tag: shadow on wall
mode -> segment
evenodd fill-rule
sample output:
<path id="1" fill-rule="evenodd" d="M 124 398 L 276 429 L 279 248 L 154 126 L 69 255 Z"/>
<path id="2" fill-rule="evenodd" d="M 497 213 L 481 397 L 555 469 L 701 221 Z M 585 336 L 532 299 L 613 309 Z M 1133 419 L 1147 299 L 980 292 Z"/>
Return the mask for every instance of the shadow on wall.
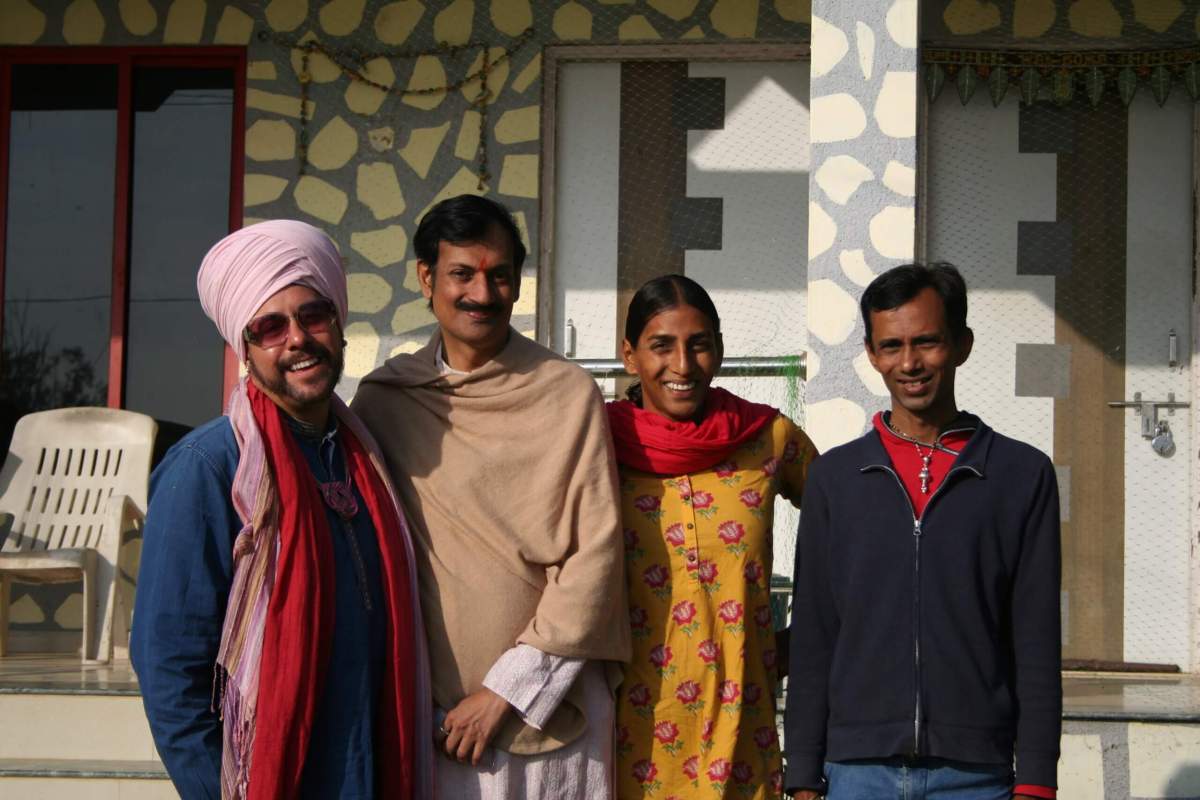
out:
<path id="1" fill-rule="evenodd" d="M 1178 768 L 1168 781 L 1165 790 L 1164 796 L 1170 798 L 1184 798 L 1188 800 L 1200 800 L 1200 760 L 1195 760 Z"/>

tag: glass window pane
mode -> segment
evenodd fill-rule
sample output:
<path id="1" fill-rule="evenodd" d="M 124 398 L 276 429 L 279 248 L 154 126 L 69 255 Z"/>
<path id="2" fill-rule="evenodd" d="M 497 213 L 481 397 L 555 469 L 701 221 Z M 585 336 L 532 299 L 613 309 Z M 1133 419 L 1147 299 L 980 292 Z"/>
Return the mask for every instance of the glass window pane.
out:
<path id="1" fill-rule="evenodd" d="M 103 405 L 106 401 L 110 322 L 117 111 L 117 69 L 111 65 L 15 65 L 12 71 L 2 370 L 0 377 L 0 412 L 8 421 L 28 411 L 72 405 Z"/>
<path id="2" fill-rule="evenodd" d="M 200 308 L 195 279 L 201 259 L 214 242 L 228 232 L 233 90 L 231 69 L 147 68 L 134 70 L 134 135 L 130 261 L 130 294 L 126 376 L 126 407 L 168 421 L 194 426 L 222 413 L 223 342 Z"/>

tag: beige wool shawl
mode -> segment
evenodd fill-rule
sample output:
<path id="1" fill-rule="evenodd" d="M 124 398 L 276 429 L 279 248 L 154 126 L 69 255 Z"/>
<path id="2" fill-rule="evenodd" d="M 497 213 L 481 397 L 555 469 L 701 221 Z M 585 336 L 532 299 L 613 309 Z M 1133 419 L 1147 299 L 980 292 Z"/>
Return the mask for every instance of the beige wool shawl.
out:
<path id="1" fill-rule="evenodd" d="M 442 374 L 435 365 L 440 332 L 419 352 L 393 357 L 361 381 L 352 407 L 378 441 L 413 528 L 422 608 L 429 643 L 434 701 L 447 710 L 480 688 L 489 669 L 503 653 L 520 642 L 557 656 L 608 661 L 629 661 L 630 642 L 616 468 L 601 395 L 588 374 L 554 353 L 511 330 L 508 344 L 492 361 L 467 374 Z M 513 753 L 537 753 L 555 749 L 579 736 L 587 725 L 578 699 L 570 693 L 541 733 L 513 717 L 493 743 Z"/>

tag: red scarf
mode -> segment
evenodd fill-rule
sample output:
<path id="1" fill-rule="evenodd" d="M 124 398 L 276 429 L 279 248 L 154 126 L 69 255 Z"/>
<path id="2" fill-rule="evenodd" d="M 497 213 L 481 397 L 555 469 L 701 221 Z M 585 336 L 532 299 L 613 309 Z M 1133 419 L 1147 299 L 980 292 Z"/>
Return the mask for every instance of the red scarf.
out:
<path id="1" fill-rule="evenodd" d="M 660 475 L 680 475 L 704 471 L 725 460 L 734 450 L 754 437 L 780 413 L 769 405 L 753 403 L 720 388 L 710 387 L 706 398 L 704 419 L 700 422 L 677 422 L 654 412 L 646 411 L 627 399 L 606 404 L 618 462 L 623 466 Z"/>
<path id="2" fill-rule="evenodd" d="M 275 578 L 263 638 L 255 732 L 250 770 L 249 797 L 256 800 L 296 797 L 322 691 L 334 624 L 334 568 L 329 526 L 317 485 L 292 434 L 286 429 L 279 408 L 251 383 L 248 397 L 266 449 L 266 457 L 279 494 L 279 548 Z M 415 700 L 412 670 L 400 668 L 415 650 L 408 566 L 399 521 L 382 482 L 359 440 L 343 425 L 341 436 L 353 482 L 359 489 L 376 530 L 380 553 L 384 600 L 388 613 L 387 643 L 376 737 L 379 795 L 409 800 L 413 797 Z"/>

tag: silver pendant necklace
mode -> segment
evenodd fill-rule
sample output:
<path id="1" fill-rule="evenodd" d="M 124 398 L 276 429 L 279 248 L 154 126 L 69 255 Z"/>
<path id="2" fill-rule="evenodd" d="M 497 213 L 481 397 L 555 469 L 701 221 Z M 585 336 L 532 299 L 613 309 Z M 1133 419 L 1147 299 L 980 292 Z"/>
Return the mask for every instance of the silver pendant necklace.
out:
<path id="1" fill-rule="evenodd" d="M 922 494 L 928 494 L 931 477 L 930 465 L 934 449 L 931 445 L 928 453 L 922 452 L 920 444 L 915 440 L 911 440 L 918 453 L 922 460 L 922 466 L 918 476 L 921 483 L 920 487 Z"/>
<path id="2" fill-rule="evenodd" d="M 922 462 L 922 466 L 918 474 L 921 493 L 928 495 L 931 481 L 931 461 L 935 450 L 941 450 L 957 457 L 957 452 L 940 444 L 940 436 L 932 443 L 922 443 L 917 439 L 898 430 L 892 426 L 889 418 L 885 416 L 884 421 L 886 427 L 900 438 L 913 444 Z M 929 448 L 928 454 L 922 450 L 922 446 Z"/>
<path id="3" fill-rule="evenodd" d="M 886 427 L 900 438 L 913 444 L 923 463 L 918 475 L 921 485 L 921 494 L 928 494 L 932 476 L 930 468 L 932 457 L 935 451 L 939 450 L 954 457 L 958 456 L 959 451 L 947 447 L 941 443 L 941 437 L 952 432 L 960 432 L 972 430 L 974 428 L 968 427 L 945 431 L 937 436 L 933 443 L 923 443 L 915 438 L 900 431 L 891 425 L 889 416 L 885 413 L 883 420 Z M 930 448 L 927 454 L 922 450 L 922 446 Z"/>

